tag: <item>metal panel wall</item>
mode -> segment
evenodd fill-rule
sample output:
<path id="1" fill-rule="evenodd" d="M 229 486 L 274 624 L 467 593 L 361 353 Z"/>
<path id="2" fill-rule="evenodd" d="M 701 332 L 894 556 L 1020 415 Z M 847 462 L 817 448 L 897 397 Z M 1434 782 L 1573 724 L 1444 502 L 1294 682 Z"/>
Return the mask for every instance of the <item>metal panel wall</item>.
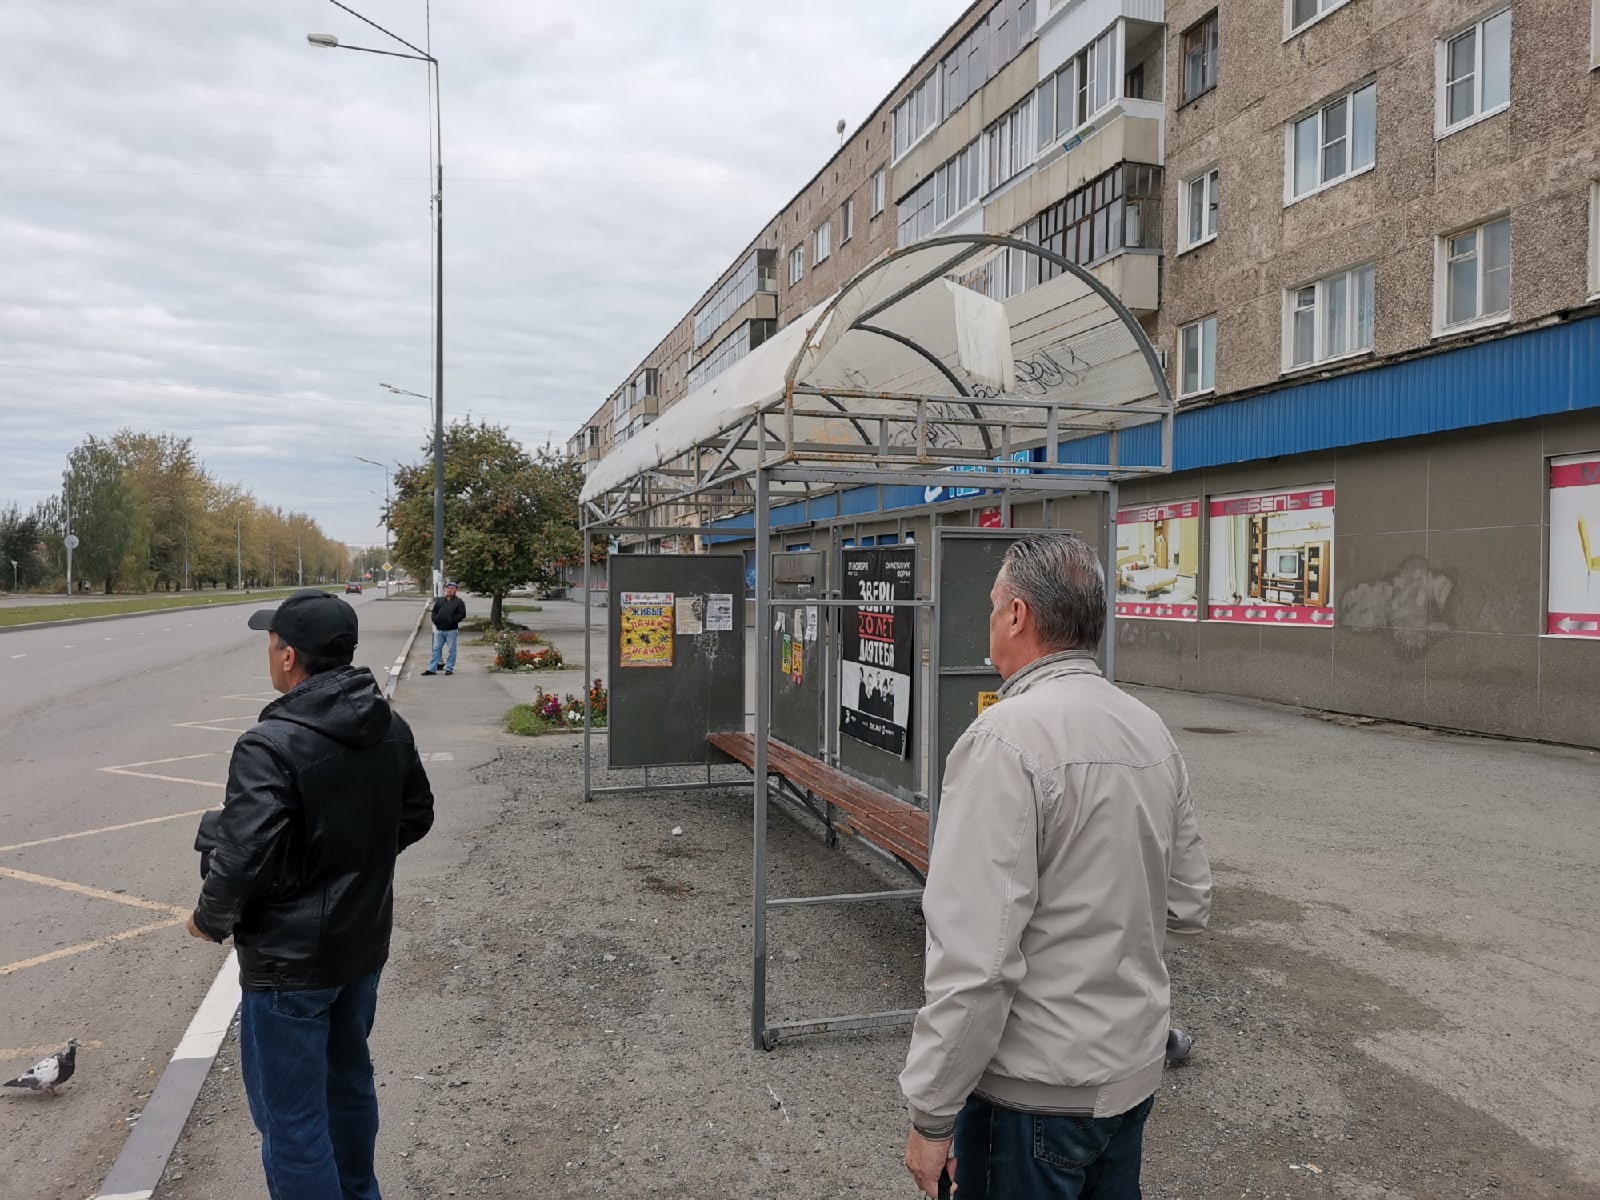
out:
<path id="1" fill-rule="evenodd" d="M 742 556 L 617 555 L 610 559 L 611 593 L 608 660 L 611 695 L 607 760 L 612 768 L 709 763 L 726 760 L 706 743 L 706 734 L 744 729 L 744 572 Z M 622 599 L 623 592 L 670 592 L 677 599 L 711 594 L 732 595 L 732 631 L 675 635 L 671 667 L 620 667 Z"/>
<path id="2" fill-rule="evenodd" d="M 805 600 L 822 598 L 826 590 L 826 554 L 821 551 L 798 551 L 772 554 L 773 613 L 785 623 L 781 630 L 775 626 L 772 653 L 772 736 L 812 757 L 823 758 L 823 712 L 827 661 L 826 646 L 833 611 L 806 605 Z M 782 659 L 784 638 L 794 639 L 798 631 L 802 662 L 798 684 L 792 669 L 786 673 Z M 814 628 L 817 634 L 808 640 L 807 635 Z"/>

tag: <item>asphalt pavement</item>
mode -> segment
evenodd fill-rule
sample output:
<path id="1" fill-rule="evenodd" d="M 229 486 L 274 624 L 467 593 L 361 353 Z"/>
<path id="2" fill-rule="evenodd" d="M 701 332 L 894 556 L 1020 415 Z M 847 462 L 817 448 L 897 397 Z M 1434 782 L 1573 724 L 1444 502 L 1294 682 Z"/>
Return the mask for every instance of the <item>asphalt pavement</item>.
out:
<path id="1" fill-rule="evenodd" d="M 0 632 L 0 1072 L 7 1078 L 71 1036 L 80 1038 L 77 1084 L 59 1100 L 11 1092 L 0 1101 L 0 1180 L 30 1179 L 30 1195 L 80 1198 L 94 1193 L 227 952 L 190 939 L 182 928 L 199 886 L 193 835 L 201 811 L 220 802 L 231 744 L 272 698 L 262 635 L 245 627 L 252 604 Z M 417 622 L 419 598 L 387 601 L 370 594 L 349 597 L 361 614 L 362 638 L 356 660 L 383 676 Z"/>

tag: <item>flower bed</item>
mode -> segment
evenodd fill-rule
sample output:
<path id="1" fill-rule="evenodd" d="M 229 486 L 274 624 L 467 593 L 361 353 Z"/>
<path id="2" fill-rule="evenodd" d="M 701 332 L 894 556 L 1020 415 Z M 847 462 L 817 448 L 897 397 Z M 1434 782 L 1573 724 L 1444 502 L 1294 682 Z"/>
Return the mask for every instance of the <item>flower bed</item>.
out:
<path id="1" fill-rule="evenodd" d="M 516 705 L 507 715 L 505 720 L 507 731 L 528 736 L 557 731 L 576 731 L 582 728 L 584 720 L 585 699 L 569 694 L 563 699 L 554 694 L 541 691 L 531 704 Z M 589 687 L 587 702 L 590 707 L 590 722 L 592 728 L 605 728 L 608 724 L 608 692 L 597 677 Z"/>
<path id="2" fill-rule="evenodd" d="M 503 671 L 534 671 L 563 669 L 565 665 L 563 656 L 553 645 L 543 644 L 538 634 L 529 631 L 504 633 L 495 639 L 496 655 L 493 669 Z"/>

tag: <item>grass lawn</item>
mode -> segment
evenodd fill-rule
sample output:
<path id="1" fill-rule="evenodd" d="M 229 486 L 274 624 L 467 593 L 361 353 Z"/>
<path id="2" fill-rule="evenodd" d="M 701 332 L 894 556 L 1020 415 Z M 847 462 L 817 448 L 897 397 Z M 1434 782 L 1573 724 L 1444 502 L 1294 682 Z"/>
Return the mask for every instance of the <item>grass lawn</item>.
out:
<path id="1" fill-rule="evenodd" d="M 503 605 L 503 612 L 533 612 L 535 613 L 544 611 L 541 605 L 535 604 L 519 604 L 507 603 Z"/>
<path id="2" fill-rule="evenodd" d="M 0 627 L 58 621 L 76 618 L 130 614 L 175 609 L 186 609 L 225 604 L 247 604 L 280 599 L 293 593 L 296 587 L 256 591 L 245 597 L 237 593 L 214 596 L 191 594 L 157 598 L 140 597 L 73 603 L 64 601 L 59 604 L 15 607 L 0 609 Z"/>

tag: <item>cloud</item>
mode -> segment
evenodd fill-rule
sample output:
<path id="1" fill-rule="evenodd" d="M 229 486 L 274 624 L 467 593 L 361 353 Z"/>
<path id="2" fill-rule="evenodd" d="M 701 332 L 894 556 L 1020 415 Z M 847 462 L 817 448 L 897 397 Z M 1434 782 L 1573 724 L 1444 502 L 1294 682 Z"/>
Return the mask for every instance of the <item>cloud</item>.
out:
<path id="1" fill-rule="evenodd" d="M 421 63 L 307 46 L 305 32 L 332 32 L 348 43 L 387 47 L 381 36 L 322 0 L 140 1 L 26 0 L 0 6 L 0 78 L 6 78 L 8 119 L 0 130 L 0 262 L 0 502 L 32 503 L 57 488 L 67 451 L 89 433 L 105 435 L 124 425 L 191 435 L 211 470 L 272 504 L 309 510 L 338 539 L 377 540 L 378 472 L 351 459 L 416 460 L 430 424 L 426 403 L 379 390 L 378 381 L 432 393 L 431 257 L 426 71 Z M 834 120 L 860 121 L 966 3 L 861 4 L 838 0 L 761 7 L 741 0 L 616 0 L 604 5 L 437 0 L 432 43 L 441 65 L 445 168 L 446 413 L 498 420 L 525 442 L 564 441 L 835 148 Z M 365 14 L 421 45 L 425 0 L 362 0 Z"/>

